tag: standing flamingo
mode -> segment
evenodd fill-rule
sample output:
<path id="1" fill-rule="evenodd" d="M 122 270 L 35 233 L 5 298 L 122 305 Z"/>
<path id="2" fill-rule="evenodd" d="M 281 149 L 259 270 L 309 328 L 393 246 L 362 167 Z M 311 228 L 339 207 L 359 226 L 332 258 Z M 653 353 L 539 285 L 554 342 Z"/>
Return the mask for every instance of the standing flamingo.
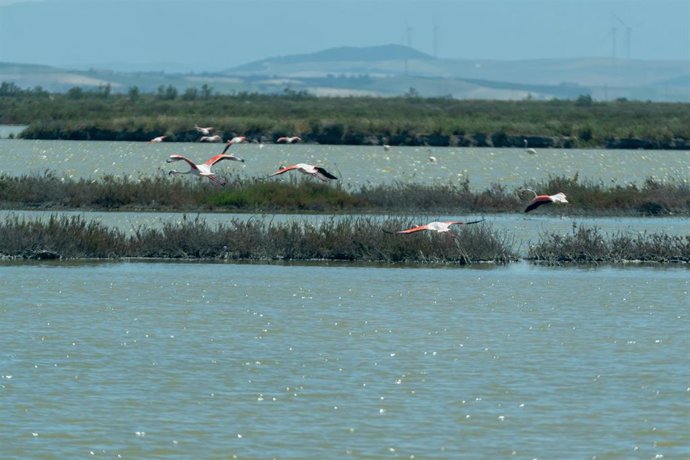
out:
<path id="1" fill-rule="evenodd" d="M 394 232 L 388 232 L 386 233 L 409 234 L 414 233 L 422 231 L 433 231 L 441 233 L 445 232 L 449 232 L 452 225 L 467 225 L 479 223 L 484 221 L 484 219 L 479 220 L 471 221 L 466 222 L 464 221 L 436 221 L 423 225 L 415 226 L 407 229 Z"/>
<path id="2" fill-rule="evenodd" d="M 544 194 L 540 195 L 536 194 L 536 191 L 528 190 L 534 193 L 534 197 L 528 204 L 524 211 L 526 213 L 531 211 L 542 205 L 553 203 L 568 203 L 565 193 L 560 192 L 553 195 L 548 195 Z"/>
<path id="3" fill-rule="evenodd" d="M 533 148 L 528 147 L 528 140 L 524 138 L 524 142 L 525 152 L 529 154 L 535 154 L 538 152 Z"/>
<path id="4" fill-rule="evenodd" d="M 164 141 L 168 136 L 162 135 L 164 136 L 159 136 L 152 139 L 147 142 L 149 143 L 159 143 Z"/>
<path id="5" fill-rule="evenodd" d="M 244 159 L 235 156 L 231 154 L 219 154 L 209 158 L 206 162 L 199 164 L 195 164 L 194 162 L 182 155 L 176 154 L 172 154 L 166 162 L 169 163 L 176 161 L 185 161 L 191 168 L 187 171 L 179 171 L 173 170 L 169 171 L 168 175 L 179 174 L 191 174 L 198 175 L 202 177 L 206 177 L 213 182 L 219 185 L 225 185 L 225 181 L 219 178 L 211 172 L 211 167 L 222 160 L 230 160 L 244 162 Z"/>
<path id="6" fill-rule="evenodd" d="M 283 137 L 279 137 L 276 141 L 276 143 L 280 143 L 285 142 L 289 144 L 303 140 L 300 137 L 296 136 L 289 137 L 285 136 L 281 136 Z"/>
<path id="7" fill-rule="evenodd" d="M 297 170 L 302 173 L 310 175 L 319 179 L 322 181 L 333 180 L 337 180 L 338 178 L 332 174 L 327 171 L 322 167 L 314 165 L 302 163 L 298 163 L 293 165 L 281 167 L 279 170 L 271 174 L 269 177 L 282 174 L 292 170 Z"/>

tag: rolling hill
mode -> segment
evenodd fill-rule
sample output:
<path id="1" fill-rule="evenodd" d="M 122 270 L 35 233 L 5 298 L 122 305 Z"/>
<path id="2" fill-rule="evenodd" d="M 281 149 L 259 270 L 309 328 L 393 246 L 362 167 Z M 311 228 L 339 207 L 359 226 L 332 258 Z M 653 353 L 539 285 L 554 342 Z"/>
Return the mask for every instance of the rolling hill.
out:
<path id="1" fill-rule="evenodd" d="M 427 97 L 450 97 L 460 99 L 496 99 L 503 100 L 571 98 L 586 94 L 597 100 L 611 100 L 621 98 L 636 100 L 690 102 L 690 61 L 659 61 L 600 58 L 522 60 L 505 61 L 489 60 L 465 60 L 437 58 L 402 45 L 384 45 L 368 47 L 339 47 L 308 54 L 300 54 L 263 59 L 215 73 L 178 74 L 159 72 L 117 72 L 109 69 L 71 70 L 38 65 L 0 63 L 0 82 L 11 82 L 23 88 L 40 87 L 49 91 L 62 92 L 76 86 L 86 90 L 108 85 L 112 92 L 127 92 L 133 85 L 146 92 L 156 92 L 162 87 L 174 86 L 182 94 L 188 89 L 208 85 L 217 93 L 257 92 L 262 93 L 278 93 L 288 91 L 305 92 L 319 96 L 371 95 L 384 97 L 411 94 Z"/>

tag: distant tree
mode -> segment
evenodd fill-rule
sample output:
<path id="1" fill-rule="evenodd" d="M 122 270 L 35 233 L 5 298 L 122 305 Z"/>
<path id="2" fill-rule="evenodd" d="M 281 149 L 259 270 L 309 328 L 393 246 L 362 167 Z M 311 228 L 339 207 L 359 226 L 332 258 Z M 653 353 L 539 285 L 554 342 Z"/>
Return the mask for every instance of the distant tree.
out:
<path id="1" fill-rule="evenodd" d="M 201 92 L 202 96 L 204 99 L 208 99 L 212 96 L 213 90 L 214 89 L 207 84 L 203 84 L 201 88 Z"/>
<path id="2" fill-rule="evenodd" d="M 593 102 L 591 95 L 587 94 L 583 95 L 580 95 L 576 100 L 576 105 L 579 106 L 591 106 Z"/>
<path id="3" fill-rule="evenodd" d="M 185 90 L 185 91 L 182 97 L 183 99 L 188 100 L 196 100 L 198 97 L 199 90 L 198 92 L 197 88 L 190 87 Z"/>
<path id="4" fill-rule="evenodd" d="M 420 96 L 418 91 L 413 87 L 410 87 L 406 93 L 405 92 L 404 97 L 409 98 L 417 98 Z"/>
<path id="5" fill-rule="evenodd" d="M 108 98 L 110 96 L 112 88 L 111 87 L 110 83 L 108 83 L 104 85 L 103 84 L 99 85 L 97 89 L 97 94 L 102 97 L 104 98 Z"/>
<path id="6" fill-rule="evenodd" d="M 139 89 L 138 86 L 133 86 L 129 88 L 128 93 L 128 98 L 132 101 L 138 100 L 141 94 Z"/>
<path id="7" fill-rule="evenodd" d="M 0 85 L 0 96 L 11 96 L 20 94 L 22 91 L 20 87 L 13 82 L 7 82 L 3 81 Z"/>
<path id="8" fill-rule="evenodd" d="M 170 85 L 166 87 L 163 85 L 159 85 L 157 92 L 157 97 L 161 99 L 169 100 L 173 100 L 177 98 L 178 92 L 174 86 Z"/>
<path id="9" fill-rule="evenodd" d="M 78 99 L 82 99 L 84 96 L 84 92 L 81 87 L 73 87 L 68 90 L 66 94 L 67 98 L 76 100 Z"/>

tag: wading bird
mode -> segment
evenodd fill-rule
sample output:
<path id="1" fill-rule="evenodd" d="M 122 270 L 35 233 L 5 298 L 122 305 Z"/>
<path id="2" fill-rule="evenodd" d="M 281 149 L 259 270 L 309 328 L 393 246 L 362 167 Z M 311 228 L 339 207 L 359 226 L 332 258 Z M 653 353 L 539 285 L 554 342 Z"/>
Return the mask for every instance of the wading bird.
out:
<path id="1" fill-rule="evenodd" d="M 479 220 L 466 222 L 464 221 L 436 221 L 423 225 L 415 226 L 407 229 L 394 232 L 386 231 L 386 233 L 409 234 L 418 232 L 423 231 L 432 231 L 441 233 L 445 232 L 449 232 L 452 225 L 467 225 L 479 223 L 484 221 L 484 219 Z"/>
<path id="2" fill-rule="evenodd" d="M 234 144 L 243 143 L 247 142 L 247 138 L 244 136 L 236 136 L 231 139 L 227 141 L 230 144 Z"/>
<path id="3" fill-rule="evenodd" d="M 150 143 L 158 143 L 163 142 L 164 139 L 168 137 L 169 136 L 162 135 L 164 136 L 159 136 L 154 138 L 147 142 Z"/>
<path id="4" fill-rule="evenodd" d="M 525 152 L 529 154 L 535 154 L 537 153 L 535 149 L 533 148 L 528 147 L 528 143 L 527 139 L 524 139 L 524 142 Z"/>
<path id="5" fill-rule="evenodd" d="M 337 180 L 338 178 L 332 174 L 327 171 L 322 167 L 314 165 L 302 163 L 296 164 L 282 167 L 277 171 L 272 174 L 268 177 L 283 174 L 292 170 L 297 170 L 302 173 L 310 175 L 319 179 L 322 181 L 333 180 Z"/>
<path id="6" fill-rule="evenodd" d="M 279 137 L 276 141 L 276 143 L 280 143 L 285 142 L 289 144 L 303 140 L 300 137 L 296 136 L 289 137 L 285 136 L 282 137 Z"/>
<path id="7" fill-rule="evenodd" d="M 553 195 L 545 195 L 547 194 L 537 195 L 533 190 L 528 190 L 535 194 L 532 199 L 528 204 L 524 211 L 526 213 L 531 211 L 542 205 L 553 203 L 568 203 L 565 193 L 560 192 Z"/>
<path id="8" fill-rule="evenodd" d="M 194 162 L 182 155 L 177 154 L 172 154 L 165 162 L 170 163 L 176 161 L 185 161 L 191 168 L 187 171 L 179 171 L 173 170 L 169 171 L 168 175 L 179 174 L 192 174 L 207 178 L 218 185 L 225 185 L 225 181 L 219 178 L 211 172 L 211 167 L 222 160 L 230 160 L 244 162 L 244 160 L 231 154 L 219 154 L 209 158 L 206 162 L 199 164 L 195 164 Z"/>

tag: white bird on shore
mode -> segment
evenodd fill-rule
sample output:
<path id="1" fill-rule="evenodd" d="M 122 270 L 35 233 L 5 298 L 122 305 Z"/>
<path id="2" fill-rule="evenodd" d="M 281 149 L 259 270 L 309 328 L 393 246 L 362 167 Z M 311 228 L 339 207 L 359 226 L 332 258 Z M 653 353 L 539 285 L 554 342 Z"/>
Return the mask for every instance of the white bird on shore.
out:
<path id="1" fill-rule="evenodd" d="M 283 137 L 279 137 L 276 141 L 276 143 L 280 143 L 284 142 L 289 144 L 303 140 L 300 137 L 296 136 L 289 137 L 285 136 L 281 136 Z"/>
<path id="2" fill-rule="evenodd" d="M 337 180 L 338 178 L 332 174 L 327 171 L 322 167 L 314 165 L 302 163 L 296 164 L 282 167 L 277 171 L 272 174 L 268 177 L 283 174 L 292 170 L 296 170 L 302 173 L 310 175 L 317 178 L 322 181 L 333 180 Z"/>
<path id="3" fill-rule="evenodd" d="M 173 170 L 169 171 L 168 175 L 179 174 L 191 174 L 206 177 L 213 182 L 219 185 L 225 185 L 225 181 L 219 178 L 211 171 L 211 167 L 222 160 L 230 160 L 244 162 L 244 159 L 235 156 L 230 154 L 219 154 L 209 158 L 206 162 L 199 164 L 194 163 L 194 162 L 182 155 L 177 154 L 172 154 L 165 162 L 170 163 L 176 161 L 185 161 L 191 168 L 187 171 L 179 171 Z"/>
<path id="4" fill-rule="evenodd" d="M 162 135 L 164 136 L 159 136 L 152 139 L 147 142 L 149 143 L 159 143 L 164 141 L 168 136 Z"/>
<path id="5" fill-rule="evenodd" d="M 541 194 L 543 195 L 537 195 L 535 191 L 528 190 L 534 193 L 534 197 L 528 204 L 524 211 L 526 213 L 531 211 L 542 205 L 554 203 L 568 203 L 565 193 L 560 192 L 553 195 Z"/>
<path id="6" fill-rule="evenodd" d="M 407 229 L 394 232 L 388 232 L 386 233 L 409 234 L 414 233 L 422 231 L 432 231 L 441 233 L 450 231 L 450 227 L 454 225 L 467 225 L 479 223 L 484 221 L 484 219 L 479 220 L 466 222 L 464 221 L 436 221 L 423 225 L 415 226 Z"/>
<path id="7" fill-rule="evenodd" d="M 533 148 L 528 147 L 528 140 L 524 138 L 524 142 L 525 152 L 529 154 L 535 154 L 538 152 Z"/>

